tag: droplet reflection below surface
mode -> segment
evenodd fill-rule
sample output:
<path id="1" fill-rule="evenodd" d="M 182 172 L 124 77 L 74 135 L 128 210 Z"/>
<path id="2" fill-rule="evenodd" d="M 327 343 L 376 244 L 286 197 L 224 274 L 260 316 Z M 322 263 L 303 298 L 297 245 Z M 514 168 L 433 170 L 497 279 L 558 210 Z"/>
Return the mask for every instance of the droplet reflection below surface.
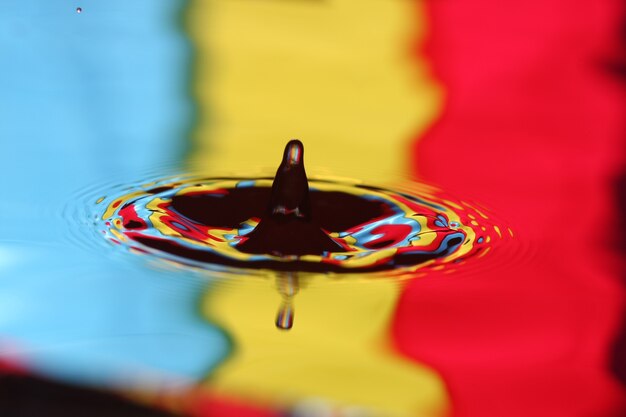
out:
<path id="1" fill-rule="evenodd" d="M 283 330 L 289 330 L 293 327 L 294 315 L 294 309 L 292 304 L 288 302 L 284 302 L 281 306 L 277 315 L 276 322 L 276 327 Z"/>

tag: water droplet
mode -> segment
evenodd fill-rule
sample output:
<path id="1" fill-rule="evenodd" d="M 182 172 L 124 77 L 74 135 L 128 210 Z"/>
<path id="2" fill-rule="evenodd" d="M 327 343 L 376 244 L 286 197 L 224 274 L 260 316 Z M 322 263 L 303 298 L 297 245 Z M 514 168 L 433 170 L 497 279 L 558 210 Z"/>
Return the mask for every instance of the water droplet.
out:
<path id="1" fill-rule="evenodd" d="M 276 319 L 276 327 L 282 330 L 289 330 L 293 327 L 294 315 L 294 308 L 290 302 L 284 302 L 278 312 Z"/>
<path id="2" fill-rule="evenodd" d="M 82 14 L 83 9 L 81 7 L 77 7 L 76 10 L 76 12 L 80 14 L 81 12 Z"/>
<path id="3" fill-rule="evenodd" d="M 342 246 L 336 242 L 316 224 L 311 220 L 314 216 L 312 212 L 308 181 L 304 167 L 304 150 L 302 142 L 294 139 L 287 143 L 283 153 L 283 158 L 273 181 L 268 209 L 258 225 L 236 249 L 243 252 L 253 254 L 263 254 L 270 253 L 277 257 L 283 257 L 287 255 L 321 255 L 325 252 L 339 252 L 343 250 Z"/>
<path id="4" fill-rule="evenodd" d="M 331 272 L 346 273 L 409 269 L 415 270 L 435 259 L 441 264 L 448 263 L 457 257 L 478 254 L 492 238 L 487 233 L 482 241 L 476 242 L 490 227 L 501 238 L 500 229 L 482 215 L 473 216 L 474 208 L 460 201 L 456 203 L 441 192 L 423 193 L 420 183 L 402 192 L 372 186 L 326 180 L 308 181 L 304 167 L 304 148 L 302 142 L 293 139 L 286 146 L 271 188 L 267 178 L 206 178 L 199 180 L 196 176 L 153 179 L 138 187 L 125 187 L 118 192 L 107 191 L 108 198 L 96 201 L 107 205 L 97 215 L 101 218 L 96 222 L 106 230 L 105 237 L 120 242 L 124 246 L 139 245 L 149 254 L 169 264 L 173 259 L 184 267 L 191 266 L 209 269 L 227 267 L 282 271 L 276 286 L 285 304 L 298 292 L 297 277 L 287 271 Z M 284 314 L 279 320 L 278 328 L 287 328 L 290 317 Z M 165 216 L 149 216 L 156 204 Z M 165 251 L 172 259 L 161 257 Z M 458 250 L 464 242 L 470 245 Z"/>

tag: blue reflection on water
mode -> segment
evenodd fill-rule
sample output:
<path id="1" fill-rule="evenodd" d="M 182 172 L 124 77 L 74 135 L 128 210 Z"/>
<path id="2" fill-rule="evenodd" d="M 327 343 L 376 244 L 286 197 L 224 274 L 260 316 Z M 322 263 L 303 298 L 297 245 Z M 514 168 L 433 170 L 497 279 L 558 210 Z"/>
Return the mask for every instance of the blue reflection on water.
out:
<path id="1" fill-rule="evenodd" d="M 107 253 L 72 242 L 68 237 L 68 223 L 82 220 L 63 217 L 65 206 L 85 203 L 80 200 L 72 201 L 78 190 L 106 181 L 127 182 L 141 178 L 146 169 L 174 163 L 185 151 L 184 137 L 192 117 L 192 106 L 185 94 L 191 49 L 177 23 L 182 1 L 124 0 L 93 1 L 3 0 L 0 4 L 0 138 L 3 147 L 0 158 L 3 198 L 0 202 L 0 357 L 24 357 L 41 372 L 104 384 L 125 377 L 129 371 L 145 369 L 187 379 L 198 379 L 225 357 L 229 348 L 227 338 L 216 328 L 201 319 L 195 310 L 203 285 L 181 285 L 178 277 L 146 268 L 142 263 L 111 258 Z"/>

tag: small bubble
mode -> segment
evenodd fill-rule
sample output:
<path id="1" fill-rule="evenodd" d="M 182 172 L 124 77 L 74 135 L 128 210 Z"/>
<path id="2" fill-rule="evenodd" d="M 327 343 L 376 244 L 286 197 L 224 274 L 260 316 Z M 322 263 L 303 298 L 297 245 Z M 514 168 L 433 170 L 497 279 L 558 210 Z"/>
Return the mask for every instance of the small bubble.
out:
<path id="1" fill-rule="evenodd" d="M 82 14 L 83 9 L 81 7 L 77 7 L 76 10 L 76 12 L 80 14 L 81 12 Z"/>

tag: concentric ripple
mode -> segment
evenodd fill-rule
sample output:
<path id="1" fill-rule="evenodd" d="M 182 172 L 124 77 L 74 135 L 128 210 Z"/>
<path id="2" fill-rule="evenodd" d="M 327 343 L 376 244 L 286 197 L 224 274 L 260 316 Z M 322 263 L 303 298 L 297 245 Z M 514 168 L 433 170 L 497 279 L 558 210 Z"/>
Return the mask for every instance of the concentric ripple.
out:
<path id="1" fill-rule="evenodd" d="M 485 213 L 464 202 L 449 199 L 432 187 L 415 184 L 408 190 L 398 191 L 351 183 L 321 180 L 309 180 L 311 208 L 315 216 L 313 222 L 339 246 L 342 250 L 301 255 L 287 255 L 270 251 L 266 253 L 248 253 L 241 248 L 264 215 L 270 197 L 272 178 L 214 178 L 176 177 L 153 182 L 121 195 L 98 199 L 97 203 L 103 208 L 98 227 L 106 239 L 135 253 L 154 256 L 181 264 L 211 269 L 227 267 L 301 271 L 346 272 L 377 271 L 391 269 L 414 270 L 421 267 L 442 267 L 446 264 L 458 263 L 471 256 L 486 254 L 494 240 L 502 237 L 502 229 L 491 222 Z"/>

